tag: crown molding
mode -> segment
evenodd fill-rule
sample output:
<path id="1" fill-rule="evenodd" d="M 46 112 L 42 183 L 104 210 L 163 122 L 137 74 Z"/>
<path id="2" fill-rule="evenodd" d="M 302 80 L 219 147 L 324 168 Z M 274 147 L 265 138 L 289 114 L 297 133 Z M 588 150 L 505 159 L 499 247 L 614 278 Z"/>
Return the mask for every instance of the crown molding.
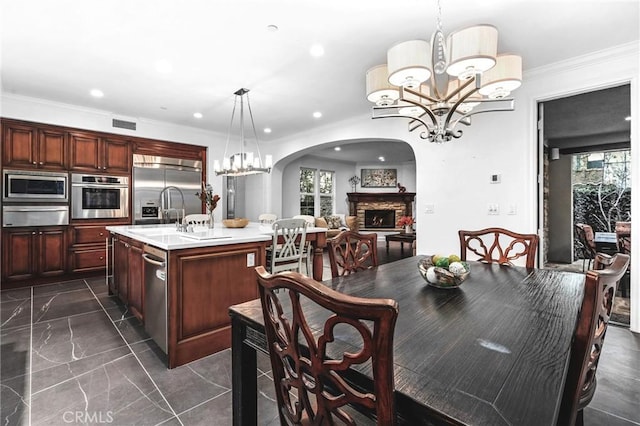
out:
<path id="1" fill-rule="evenodd" d="M 539 67 L 524 71 L 523 76 L 523 80 L 527 79 L 546 78 L 550 74 L 578 70 L 607 62 L 626 60 L 632 61 L 637 66 L 639 58 L 640 46 L 640 40 L 609 48 L 574 57 L 561 61 Z"/>

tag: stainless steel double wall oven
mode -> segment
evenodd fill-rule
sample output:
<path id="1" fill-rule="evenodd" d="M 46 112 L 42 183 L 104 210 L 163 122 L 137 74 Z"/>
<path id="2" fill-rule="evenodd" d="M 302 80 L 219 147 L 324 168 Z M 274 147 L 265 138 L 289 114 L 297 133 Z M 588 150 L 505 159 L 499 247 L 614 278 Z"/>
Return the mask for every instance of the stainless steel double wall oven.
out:
<path id="1" fill-rule="evenodd" d="M 62 172 L 33 171 L 21 170 L 12 170 L 4 169 L 3 174 L 3 191 L 2 195 L 3 227 L 69 225 L 69 194 L 68 173 Z"/>

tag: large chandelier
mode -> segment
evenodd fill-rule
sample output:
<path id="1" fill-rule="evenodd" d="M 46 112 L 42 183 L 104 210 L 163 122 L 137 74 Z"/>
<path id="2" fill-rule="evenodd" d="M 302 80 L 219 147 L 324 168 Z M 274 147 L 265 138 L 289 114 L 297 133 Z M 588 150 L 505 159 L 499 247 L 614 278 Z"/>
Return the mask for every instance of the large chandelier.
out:
<path id="1" fill-rule="evenodd" d="M 455 128 L 459 123 L 470 125 L 472 115 L 485 112 L 510 111 L 514 109 L 514 100 L 507 98 L 511 91 L 519 87 L 522 79 L 522 60 L 520 56 L 509 54 L 497 55 L 498 30 L 493 26 L 484 24 L 469 27 L 452 33 L 445 39 L 442 29 L 440 0 L 438 0 L 437 27 L 429 42 L 422 40 L 405 41 L 391 47 L 387 53 L 387 64 L 372 67 L 366 74 L 367 99 L 377 105 L 373 107 L 372 118 L 404 117 L 409 119 L 409 131 L 421 129 L 420 137 L 436 143 L 446 142 L 462 136 L 462 130 Z"/>
<path id="2" fill-rule="evenodd" d="M 262 162 L 261 156 L 258 144 L 258 140 L 248 94 L 249 90 L 242 88 L 234 92 L 235 98 L 225 148 L 221 165 L 218 159 L 214 161 L 214 171 L 216 175 L 233 176 L 242 176 L 263 173 L 270 173 L 272 166 L 272 155 L 265 155 L 265 161 Z M 238 150 L 233 155 L 228 155 L 231 136 L 238 99 L 240 100 L 240 138 Z M 244 121 L 244 100 L 245 96 L 250 119 L 251 129 L 253 132 L 255 144 L 255 153 L 247 150 L 244 130 L 245 126 Z"/>

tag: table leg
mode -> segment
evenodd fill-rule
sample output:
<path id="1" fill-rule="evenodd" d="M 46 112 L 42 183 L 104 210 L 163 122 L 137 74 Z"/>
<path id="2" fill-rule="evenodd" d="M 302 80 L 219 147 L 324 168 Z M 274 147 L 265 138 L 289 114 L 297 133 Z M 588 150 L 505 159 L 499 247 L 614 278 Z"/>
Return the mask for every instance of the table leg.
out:
<path id="1" fill-rule="evenodd" d="M 247 328 L 245 324 L 236 317 L 232 315 L 232 402 L 233 426 L 253 425 L 257 425 L 257 369 L 256 350 L 248 345 L 244 343 Z"/>
<path id="2" fill-rule="evenodd" d="M 401 249 L 401 255 L 405 254 L 404 253 L 404 242 L 402 241 L 400 241 Z"/>
<path id="3" fill-rule="evenodd" d="M 386 251 L 388 254 L 389 250 L 389 241 L 390 240 L 386 239 Z"/>
<path id="4" fill-rule="evenodd" d="M 326 233 L 316 233 L 315 238 L 312 242 L 312 247 L 314 248 L 313 265 L 312 269 L 313 273 L 313 278 L 317 281 L 322 281 L 323 277 L 323 250 L 326 245 Z"/>

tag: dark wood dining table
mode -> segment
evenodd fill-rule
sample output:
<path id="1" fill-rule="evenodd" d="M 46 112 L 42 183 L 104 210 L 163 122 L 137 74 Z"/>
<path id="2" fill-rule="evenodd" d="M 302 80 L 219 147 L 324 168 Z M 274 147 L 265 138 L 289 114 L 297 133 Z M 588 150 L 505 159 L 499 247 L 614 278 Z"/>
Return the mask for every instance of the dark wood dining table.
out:
<path id="1" fill-rule="evenodd" d="M 546 269 L 531 269 L 470 262 L 471 273 L 458 289 L 441 289 L 428 286 L 418 272 L 417 264 L 421 255 L 382 265 L 370 270 L 325 281 L 326 285 L 342 292 L 363 297 L 395 298 L 400 307 L 394 335 L 394 376 L 397 415 L 411 424 L 518 425 L 554 425 L 558 414 L 568 363 L 571 344 L 583 296 L 585 278 L 583 274 Z M 232 323 L 232 384 L 234 425 L 255 425 L 257 418 L 257 393 L 256 350 L 267 353 L 260 299 L 229 307 Z M 371 386 L 366 370 L 355 370 L 354 381 L 363 386 Z"/>

